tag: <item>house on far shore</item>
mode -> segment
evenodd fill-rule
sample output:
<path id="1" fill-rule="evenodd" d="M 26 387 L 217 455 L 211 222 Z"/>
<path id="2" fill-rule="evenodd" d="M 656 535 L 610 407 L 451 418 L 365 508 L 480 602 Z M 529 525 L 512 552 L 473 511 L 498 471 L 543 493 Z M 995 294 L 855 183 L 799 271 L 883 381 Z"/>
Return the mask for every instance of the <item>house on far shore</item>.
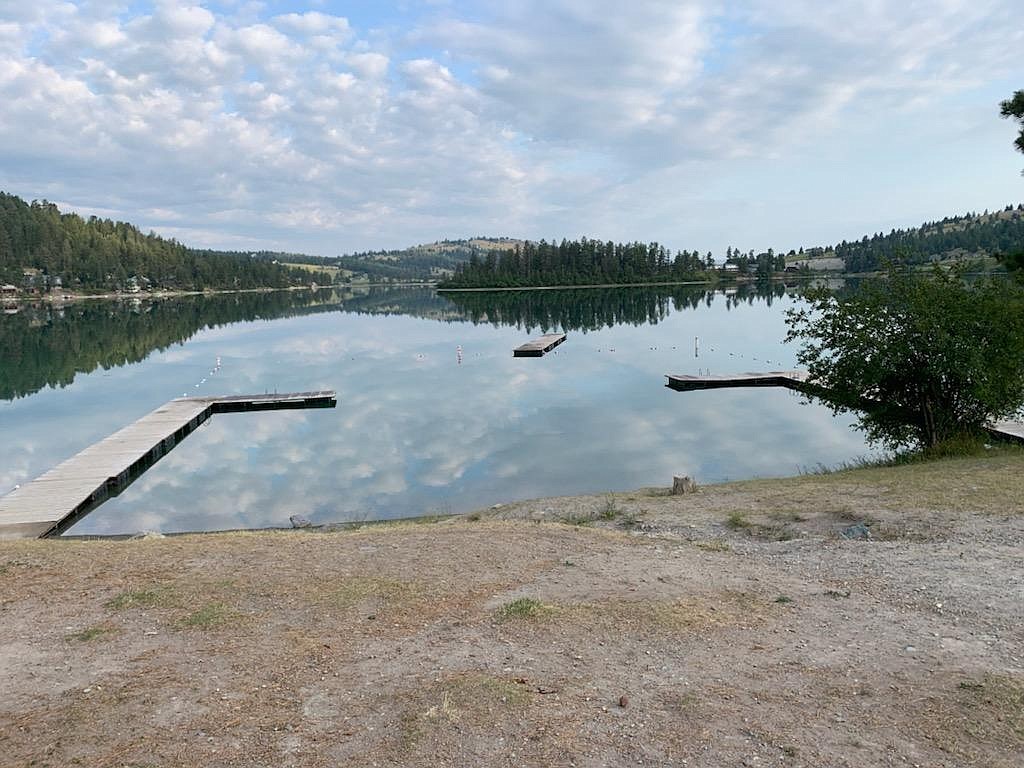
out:
<path id="1" fill-rule="evenodd" d="M 738 264 L 727 262 L 721 268 L 723 272 L 731 274 L 738 274 L 740 269 Z"/>
<path id="2" fill-rule="evenodd" d="M 18 293 L 18 289 L 15 285 L 11 284 L 2 284 L 0 287 L 0 295 L 14 295 Z"/>

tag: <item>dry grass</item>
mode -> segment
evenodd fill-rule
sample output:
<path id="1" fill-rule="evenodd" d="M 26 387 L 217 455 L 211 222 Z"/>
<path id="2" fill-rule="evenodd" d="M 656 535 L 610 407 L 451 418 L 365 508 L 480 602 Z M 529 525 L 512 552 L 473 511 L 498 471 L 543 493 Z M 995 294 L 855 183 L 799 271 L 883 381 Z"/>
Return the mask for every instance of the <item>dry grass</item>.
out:
<path id="1" fill-rule="evenodd" d="M 341 610 L 346 610 L 370 604 L 382 611 L 408 609 L 427 598 L 427 589 L 422 582 L 360 576 L 340 578 L 339 583 L 326 584 L 306 595 L 314 600 Z"/>
<path id="2" fill-rule="evenodd" d="M 944 752 L 962 759 L 966 764 L 1019 765 L 1011 755 L 1016 754 L 1019 759 L 1024 753 L 1024 678 L 990 673 L 961 681 L 945 695 L 927 701 L 917 715 L 918 724 L 923 734 Z M 1006 762 L 982 762 L 983 753 L 978 749 L 979 743 L 994 746 L 1006 754 Z"/>
<path id="3" fill-rule="evenodd" d="M 408 692 L 398 698 L 404 700 L 399 718 L 400 729 L 399 754 L 425 748 L 424 742 L 439 741 L 449 738 L 465 728 L 484 726 L 497 717 L 504 718 L 518 714 L 531 703 L 531 694 L 524 684 L 478 672 L 472 672 L 445 678 L 421 689 Z"/>
<path id="4" fill-rule="evenodd" d="M 750 595 L 740 592 L 724 591 L 714 596 L 694 596 L 672 600 L 647 600 L 613 599 L 603 601 L 553 606 L 561 625 L 572 625 L 587 631 L 610 630 L 641 637 L 653 634 L 673 634 L 706 631 L 717 628 L 745 624 L 758 624 L 765 612 L 765 607 Z"/>

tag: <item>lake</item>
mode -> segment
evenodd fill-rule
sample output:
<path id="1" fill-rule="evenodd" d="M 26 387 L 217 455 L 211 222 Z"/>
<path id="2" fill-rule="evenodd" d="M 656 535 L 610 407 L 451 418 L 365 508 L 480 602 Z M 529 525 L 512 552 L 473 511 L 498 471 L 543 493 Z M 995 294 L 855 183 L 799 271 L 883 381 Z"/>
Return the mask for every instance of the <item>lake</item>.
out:
<path id="1" fill-rule="evenodd" d="M 518 499 L 671 485 L 673 474 L 691 475 L 700 483 L 788 475 L 870 454 L 850 417 L 839 417 L 785 389 L 744 389 L 681 393 L 665 388 L 665 373 L 726 373 L 795 367 L 796 348 L 785 344 L 785 310 L 801 301 L 795 290 L 778 285 L 762 291 L 747 285 L 727 293 L 693 286 L 646 288 L 439 294 L 428 288 L 381 288 L 223 295 L 151 301 L 88 301 L 60 307 L 26 306 L 0 314 L 0 495 L 25 482 L 174 397 L 335 389 L 337 409 L 216 415 L 121 494 L 76 524 L 68 534 L 107 534 L 285 526 L 296 513 L 317 522 L 371 520 L 462 512 Z M 513 358 L 512 348 L 546 331 L 567 331 L 568 340 L 544 358 Z"/>

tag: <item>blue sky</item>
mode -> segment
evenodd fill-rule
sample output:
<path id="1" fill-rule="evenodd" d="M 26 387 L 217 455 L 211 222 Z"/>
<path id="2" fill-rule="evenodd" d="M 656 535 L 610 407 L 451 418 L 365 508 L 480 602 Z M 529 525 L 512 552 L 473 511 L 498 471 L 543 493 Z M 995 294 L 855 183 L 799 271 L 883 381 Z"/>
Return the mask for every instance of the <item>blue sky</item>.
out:
<path id="1" fill-rule="evenodd" d="M 304 251 L 326 255 L 475 235 L 658 240 L 673 248 L 723 251 L 727 246 L 782 249 L 833 242 L 953 214 L 1024 202 L 1024 157 L 1013 152 L 1014 124 L 998 118 L 998 102 L 1024 86 L 1024 32 L 1017 0 L 944 0 L 924 3 L 787 0 L 635 0 L 522 0 L 513 4 L 411 0 L 407 2 L 89 2 L 0 0 L 0 188 L 27 198 L 46 198 L 70 209 L 128 220 L 197 246 Z"/>

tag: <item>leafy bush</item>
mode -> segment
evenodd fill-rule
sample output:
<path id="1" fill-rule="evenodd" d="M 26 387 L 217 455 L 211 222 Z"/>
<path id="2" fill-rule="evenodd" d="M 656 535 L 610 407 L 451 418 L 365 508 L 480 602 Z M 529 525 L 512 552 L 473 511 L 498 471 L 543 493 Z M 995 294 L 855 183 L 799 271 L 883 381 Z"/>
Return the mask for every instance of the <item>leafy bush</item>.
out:
<path id="1" fill-rule="evenodd" d="M 1010 417 L 1024 406 L 1024 293 L 1009 281 L 988 279 L 966 284 L 958 272 L 918 271 L 891 265 L 887 277 L 866 281 L 848 295 L 838 296 L 820 288 L 808 292 L 809 305 L 788 311 L 788 341 L 803 341 L 797 360 L 809 370 L 812 395 L 828 403 L 834 411 L 857 410 L 860 425 L 870 439 L 896 449 L 914 443 L 927 448 L 963 435 L 980 432 L 986 421 Z"/>

